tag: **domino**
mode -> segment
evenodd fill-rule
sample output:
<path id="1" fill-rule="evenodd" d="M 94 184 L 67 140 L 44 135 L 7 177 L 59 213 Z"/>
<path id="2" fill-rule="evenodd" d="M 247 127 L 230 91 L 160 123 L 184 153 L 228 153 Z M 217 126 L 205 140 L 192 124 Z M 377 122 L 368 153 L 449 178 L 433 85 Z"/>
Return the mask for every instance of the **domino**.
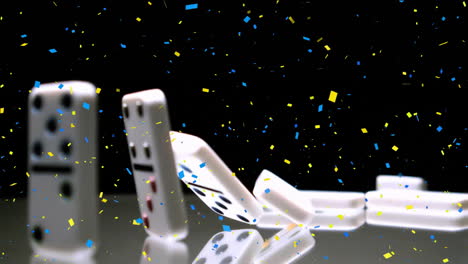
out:
<path id="1" fill-rule="evenodd" d="M 449 193 L 428 191 L 408 190 L 383 190 L 379 191 L 371 191 L 366 193 L 367 204 L 368 208 L 387 209 L 395 209 L 408 210 L 412 209 L 431 210 L 458 211 L 466 210 L 468 205 L 468 194 L 462 193 Z"/>
<path id="2" fill-rule="evenodd" d="M 262 248 L 255 258 L 254 263 L 256 264 L 287 263 L 291 263 L 300 259 L 310 250 L 315 246 L 315 240 L 307 228 L 300 227 L 296 224 L 292 224 L 277 233 L 263 244 Z"/>
<path id="3" fill-rule="evenodd" d="M 192 135 L 175 132 L 171 132 L 171 139 L 179 177 L 205 204 L 215 212 L 226 217 L 252 225 L 256 223 L 263 211 L 261 206 L 254 197 L 241 182 L 210 147 L 209 145 L 200 138 Z"/>
<path id="4" fill-rule="evenodd" d="M 316 210 L 341 209 L 363 209 L 366 205 L 365 198 L 365 194 L 361 192 L 351 192 L 329 191 L 303 190 L 299 190 L 302 196 L 309 201 Z"/>
<path id="5" fill-rule="evenodd" d="M 366 212 L 366 222 L 371 225 L 385 226 L 403 228 L 425 229 L 443 231 L 460 231 L 468 228 L 468 213 L 455 211 L 450 212 L 430 210 L 420 209 L 405 210 L 397 209 L 390 209 L 368 208 Z"/>
<path id="6" fill-rule="evenodd" d="M 29 98 L 28 125 L 28 171 L 30 175 L 28 190 L 28 218 L 30 231 L 30 240 L 33 250 L 39 254 L 44 254 L 61 252 L 72 257 L 76 254 L 93 254 L 96 248 L 97 232 L 97 105 L 96 87 L 90 83 L 79 81 L 68 81 L 64 82 L 43 84 L 33 88 Z"/>
<path id="7" fill-rule="evenodd" d="M 189 257 L 188 248 L 186 244 L 182 242 L 176 241 L 172 241 L 169 243 L 167 239 L 160 238 L 155 236 L 148 236 L 145 240 L 143 246 L 142 253 L 139 264 L 155 263 L 166 264 L 189 264 Z"/>
<path id="8" fill-rule="evenodd" d="M 309 226 L 309 229 L 332 231 L 348 231 L 357 229 L 366 223 L 366 216 L 364 208 L 360 209 L 339 209 L 317 210 L 315 212 L 315 217 L 313 222 L 313 226 Z M 276 211 L 266 210 L 260 219 L 258 225 L 259 228 L 274 229 L 282 229 L 293 222 L 282 214 Z"/>
<path id="9" fill-rule="evenodd" d="M 254 229 L 237 229 L 239 230 L 226 231 L 220 232 L 214 235 L 206 244 L 192 263 L 193 264 L 246 264 L 253 263 L 254 258 L 261 249 L 264 242 L 259 232 Z"/>
<path id="10" fill-rule="evenodd" d="M 313 224 L 315 213 L 315 211 L 310 201 L 303 196 L 298 190 L 274 174 L 267 170 L 263 170 L 257 179 L 254 188 L 253 193 L 258 200 L 262 203 L 276 211 L 291 219 L 293 223 L 303 224 L 309 226 Z"/>
<path id="11" fill-rule="evenodd" d="M 376 179 L 376 190 L 391 189 L 396 189 L 417 190 L 427 190 L 427 185 L 423 178 L 417 177 L 406 176 L 386 175 L 379 175 Z"/>
<path id="12" fill-rule="evenodd" d="M 122 106 L 128 144 L 139 205 L 146 232 L 151 235 L 181 239 L 185 238 L 188 233 L 188 228 L 186 210 L 180 183 L 177 178 L 174 157 L 169 135 L 170 125 L 166 100 L 164 93 L 158 89 L 152 89 L 125 95 L 122 100 Z"/>

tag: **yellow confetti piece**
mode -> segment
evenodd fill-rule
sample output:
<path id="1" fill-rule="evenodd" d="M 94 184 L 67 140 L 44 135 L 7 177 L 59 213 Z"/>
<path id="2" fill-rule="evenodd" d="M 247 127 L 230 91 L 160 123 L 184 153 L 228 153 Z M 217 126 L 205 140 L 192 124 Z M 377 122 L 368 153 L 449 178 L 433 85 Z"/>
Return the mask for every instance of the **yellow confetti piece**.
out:
<path id="1" fill-rule="evenodd" d="M 148 1 L 148 5 L 151 6 L 152 4 L 152 2 Z"/>
<path id="2" fill-rule="evenodd" d="M 9 155 L 13 155 L 14 154 L 13 151 L 9 151 Z"/>
<path id="3" fill-rule="evenodd" d="M 338 168 L 339 167 L 335 166 L 334 171 L 337 172 L 338 172 Z"/>
<path id="4" fill-rule="evenodd" d="M 21 43 L 23 44 L 19 45 L 23 47 L 28 45 L 28 43 Z"/>
<path id="5" fill-rule="evenodd" d="M 329 99 L 328 100 L 334 103 L 336 102 L 336 100 L 338 93 L 334 91 L 330 91 Z"/>
<path id="6" fill-rule="evenodd" d="M 26 176 L 29 177 L 30 177 L 30 176 L 29 172 L 26 172 Z"/>
<path id="7" fill-rule="evenodd" d="M 402 75 L 406 76 L 407 74 L 407 72 L 402 72 Z"/>
<path id="8" fill-rule="evenodd" d="M 389 258 L 393 257 L 394 253 L 393 252 L 389 252 L 387 253 L 386 253 L 382 256 L 386 259 L 390 259 Z"/>
<path id="9" fill-rule="evenodd" d="M 76 115 L 76 111 L 72 111 L 72 115 L 75 116 Z"/>
<path id="10" fill-rule="evenodd" d="M 0 108 L 0 114 L 3 114 L 4 112 L 4 108 Z"/>
<path id="11" fill-rule="evenodd" d="M 296 248 L 297 246 L 297 241 L 293 241 L 293 247 Z"/>
<path id="12" fill-rule="evenodd" d="M 101 90 L 101 88 L 96 88 L 96 92 L 95 90 L 96 94 L 100 94 Z"/>
<path id="13" fill-rule="evenodd" d="M 140 22 L 142 20 L 140 19 L 142 18 L 138 17 L 137 16 L 136 21 Z"/>
<path id="14" fill-rule="evenodd" d="M 309 168 L 312 168 L 312 164 L 310 163 L 308 164 Z"/>
<path id="15" fill-rule="evenodd" d="M 437 115 L 442 115 L 442 113 L 440 112 L 436 112 Z"/>
<path id="16" fill-rule="evenodd" d="M 382 211 L 380 211 L 376 213 L 377 216 L 381 216 L 382 215 Z"/>
<path id="17" fill-rule="evenodd" d="M 366 134 L 367 133 L 368 133 L 367 129 L 365 128 L 361 128 L 362 133 Z"/>
<path id="18" fill-rule="evenodd" d="M 314 96 L 310 96 L 309 98 L 310 100 L 314 100 L 315 97 Z"/>
<path id="19" fill-rule="evenodd" d="M 417 13 L 419 11 L 416 9 L 414 9 L 413 12 Z"/>
<path id="20" fill-rule="evenodd" d="M 10 186 L 14 186 L 18 184 L 17 183 L 14 183 L 10 184 Z"/>
<path id="21" fill-rule="evenodd" d="M 48 152 L 48 154 L 51 158 L 52 157 L 55 155 L 51 152 Z"/>
<path id="22" fill-rule="evenodd" d="M 232 176 L 236 177 L 234 176 L 236 176 L 235 172 L 232 172 Z"/>
<path id="23" fill-rule="evenodd" d="M 288 107 L 292 107 L 292 104 L 290 103 L 287 104 Z"/>
<path id="24" fill-rule="evenodd" d="M 466 8 L 466 2 L 464 1 L 462 2 L 464 7 Z"/>
<path id="25" fill-rule="evenodd" d="M 138 225 L 138 226 L 142 224 L 139 223 L 134 219 L 132 223 L 134 225 Z"/>
<path id="26" fill-rule="evenodd" d="M 335 226 L 332 224 L 331 224 L 327 227 L 332 228 Z"/>
<path id="27" fill-rule="evenodd" d="M 315 125 L 315 129 L 319 129 L 320 127 L 320 125 Z"/>
<path id="28" fill-rule="evenodd" d="M 72 123 L 70 123 L 70 127 L 73 128 L 76 126 Z"/>
<path id="29" fill-rule="evenodd" d="M 442 46 L 448 44 L 448 41 L 441 43 L 437 46 Z"/>
<path id="30" fill-rule="evenodd" d="M 412 209 L 415 207 L 412 205 L 407 205 L 405 208 L 408 210 Z"/>
<path id="31" fill-rule="evenodd" d="M 331 49 L 328 45 L 324 45 L 324 48 L 328 51 L 332 50 Z"/>
<path id="32" fill-rule="evenodd" d="M 391 148 L 393 149 L 391 150 L 398 151 L 399 148 L 395 145 Z"/>
<path id="33" fill-rule="evenodd" d="M 210 90 L 207 88 L 202 88 L 202 92 L 204 92 L 208 93 Z"/>
<path id="34" fill-rule="evenodd" d="M 413 115 L 409 112 L 406 114 L 408 118 L 411 118 L 412 116 Z"/>
<path id="35" fill-rule="evenodd" d="M 103 203 L 107 203 L 108 200 L 104 198 L 101 200 Z"/>
<path id="36" fill-rule="evenodd" d="M 442 260 L 443 263 L 447 263 L 450 261 L 448 260 L 450 259 L 446 258 Z"/>
<path id="37" fill-rule="evenodd" d="M 97 213 L 100 214 L 104 213 L 103 212 L 103 210 L 101 210 Z"/>
<path id="38" fill-rule="evenodd" d="M 386 122 L 385 124 L 384 124 L 385 129 L 386 128 L 390 125 Z"/>
<path id="39" fill-rule="evenodd" d="M 180 57 L 181 54 L 177 51 L 175 51 L 174 54 L 175 56 Z"/>
<path id="40" fill-rule="evenodd" d="M 71 217 L 68 221 L 68 222 L 71 228 L 72 227 L 75 225 L 75 224 L 73 219 Z"/>
<path id="41" fill-rule="evenodd" d="M 285 159 L 284 162 L 285 163 L 289 165 L 291 162 L 289 160 Z"/>
<path id="42" fill-rule="evenodd" d="M 295 22 L 295 21 L 290 15 L 289 20 L 293 25 Z"/>
<path id="43" fill-rule="evenodd" d="M 275 240 L 279 240 L 281 238 L 277 235 L 275 235 L 274 238 Z"/>
<path id="44" fill-rule="evenodd" d="M 344 220 L 344 215 L 337 215 L 337 216 L 340 220 Z"/>
<path id="45" fill-rule="evenodd" d="M 273 144 L 272 146 L 271 144 L 270 149 L 273 150 L 275 146 Z"/>

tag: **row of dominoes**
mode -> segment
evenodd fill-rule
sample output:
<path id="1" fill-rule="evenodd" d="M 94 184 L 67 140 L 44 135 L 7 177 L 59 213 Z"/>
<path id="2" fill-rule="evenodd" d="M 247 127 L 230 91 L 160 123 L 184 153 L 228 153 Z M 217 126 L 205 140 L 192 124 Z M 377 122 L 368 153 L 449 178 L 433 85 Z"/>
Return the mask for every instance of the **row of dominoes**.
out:
<path id="1" fill-rule="evenodd" d="M 228 167 L 203 140 L 195 136 L 177 132 L 171 132 L 165 96 L 161 90 L 153 89 L 125 95 L 122 100 L 122 109 L 140 210 L 145 228 L 148 234 L 166 239 L 183 239 L 189 234 L 184 201 L 178 178 L 184 182 L 210 209 L 219 214 L 248 224 L 266 227 L 284 227 L 291 223 L 312 227 L 334 220 L 339 227 L 342 219 L 350 219 L 342 228 L 353 228 L 363 224 L 365 202 L 363 193 L 300 191 L 269 171 L 263 171 L 257 180 L 252 194 L 232 173 Z M 42 85 L 33 89 L 30 97 L 29 126 L 29 171 L 31 175 L 29 187 L 29 220 L 32 237 L 32 244 L 35 251 L 44 253 L 60 251 L 67 255 L 74 254 L 88 255 L 94 253 L 96 237 L 96 126 L 96 94 L 94 85 L 84 82 L 66 82 Z M 414 222 L 442 211 L 447 205 L 443 200 L 450 196 L 451 203 L 463 204 L 466 198 L 463 194 L 432 194 L 419 201 L 421 194 L 400 195 L 391 188 L 418 189 L 425 188 L 423 180 L 417 178 L 391 177 L 378 177 L 378 186 L 384 190 L 383 198 L 375 199 L 373 191 L 367 194 L 367 222 L 389 224 L 381 219 L 388 217 L 389 221 L 409 215 L 409 211 L 398 210 L 400 203 L 415 203 L 408 210 L 421 210 L 406 219 L 408 225 Z M 448 216 L 447 224 L 452 221 L 452 229 L 465 228 L 466 214 L 460 214 L 456 221 Z M 428 202 L 433 204 L 430 211 L 421 212 L 423 206 Z M 377 210 L 380 218 L 369 217 L 369 213 Z"/>

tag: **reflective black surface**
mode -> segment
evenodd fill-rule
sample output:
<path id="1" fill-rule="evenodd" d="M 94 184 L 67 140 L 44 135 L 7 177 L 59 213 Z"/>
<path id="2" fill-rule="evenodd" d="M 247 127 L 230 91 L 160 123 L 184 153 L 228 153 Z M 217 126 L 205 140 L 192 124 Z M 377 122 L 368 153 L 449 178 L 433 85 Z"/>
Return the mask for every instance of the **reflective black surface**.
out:
<path id="1" fill-rule="evenodd" d="M 178 262 L 187 260 L 191 263 L 203 247 L 214 234 L 223 230 L 223 225 L 228 225 L 232 229 L 255 228 L 255 227 L 225 218 L 221 220 L 194 195 L 186 195 L 188 218 L 190 227 L 189 236 L 176 244 L 162 240 L 145 241 L 147 236 L 141 225 L 134 225 L 133 220 L 139 218 L 136 195 L 107 195 L 108 202 L 99 204 L 103 212 L 98 215 L 100 228 L 99 233 L 100 239 L 98 249 L 94 260 L 82 260 L 78 262 L 62 262 L 56 261 L 40 262 L 41 256 L 35 256 L 29 247 L 28 236 L 30 231 L 27 225 L 26 211 L 27 199 L 5 200 L 0 201 L 0 263 L 60 263 L 64 264 L 79 263 L 102 264 L 161 263 L 157 258 L 173 258 Z M 325 264 L 362 263 L 374 264 L 379 263 L 444 263 L 448 258 L 449 263 L 468 263 L 468 231 L 454 233 L 437 231 L 388 228 L 365 225 L 355 231 L 340 231 L 310 230 L 315 235 L 316 246 L 301 258 L 297 263 L 321 263 Z M 258 229 L 265 240 L 280 230 Z M 387 259 L 383 256 L 388 253 L 392 256 Z M 148 257 L 152 258 L 151 262 L 147 261 Z"/>

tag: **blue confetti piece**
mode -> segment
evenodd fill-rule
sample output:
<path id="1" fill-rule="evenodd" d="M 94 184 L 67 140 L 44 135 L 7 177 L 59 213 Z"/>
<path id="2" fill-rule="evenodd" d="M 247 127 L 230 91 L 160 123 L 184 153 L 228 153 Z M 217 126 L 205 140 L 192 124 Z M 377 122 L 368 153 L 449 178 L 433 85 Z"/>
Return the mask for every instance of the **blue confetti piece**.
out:
<path id="1" fill-rule="evenodd" d="M 200 166 L 200 168 L 204 168 L 206 166 L 206 162 L 202 163 L 198 166 Z"/>
<path id="2" fill-rule="evenodd" d="M 243 82 L 242 81 L 242 86 L 247 87 L 247 83 Z"/>
<path id="3" fill-rule="evenodd" d="M 406 185 L 403 187 L 408 188 L 409 188 L 409 185 Z"/>
<path id="4" fill-rule="evenodd" d="M 62 84 L 61 84 L 57 87 L 60 89 L 61 89 L 65 86 Z"/>
<path id="5" fill-rule="evenodd" d="M 197 9 L 198 7 L 198 3 L 194 3 L 196 4 L 189 4 L 185 6 L 185 10 L 190 10 Z"/>
<path id="6" fill-rule="evenodd" d="M 257 29 L 257 25 L 255 23 L 253 26 L 253 29 Z"/>
<path id="7" fill-rule="evenodd" d="M 88 239 L 86 243 L 86 246 L 89 248 L 91 248 L 94 243 L 93 241 Z"/>
<path id="8" fill-rule="evenodd" d="M 399 0 L 400 3 L 404 3 L 404 0 Z"/>
<path id="9" fill-rule="evenodd" d="M 65 113 L 60 109 L 55 110 L 60 114 L 61 114 Z"/>
<path id="10" fill-rule="evenodd" d="M 126 172 L 127 171 L 129 175 L 132 175 L 132 173 L 129 168 L 126 168 Z"/>
<path id="11" fill-rule="evenodd" d="M 220 221 L 224 220 L 224 217 L 222 216 L 218 216 L 218 218 Z"/>
<path id="12" fill-rule="evenodd" d="M 453 82 L 457 79 L 454 77 L 452 77 L 451 80 Z"/>
<path id="13" fill-rule="evenodd" d="M 319 105 L 318 108 L 318 112 L 322 112 L 323 108 L 323 105 Z"/>
<path id="14" fill-rule="evenodd" d="M 179 179 L 181 179 L 185 177 L 184 172 L 185 171 L 180 171 L 178 174 Z"/>
<path id="15" fill-rule="evenodd" d="M 26 34 L 22 34 L 21 37 L 22 38 L 26 38 L 28 36 Z"/>
<path id="16" fill-rule="evenodd" d="M 310 41 L 310 38 L 305 36 L 303 36 L 303 39 L 307 41 Z"/>
<path id="17" fill-rule="evenodd" d="M 325 260 L 328 260 L 330 258 L 327 256 L 323 256 L 324 261 Z"/>
<path id="18" fill-rule="evenodd" d="M 143 222 L 144 221 L 140 218 L 139 218 L 135 220 L 136 222 L 137 223 L 142 224 Z"/>
<path id="19" fill-rule="evenodd" d="M 359 66 L 361 64 L 360 61 L 357 61 L 356 64 L 357 65 Z"/>
<path id="20" fill-rule="evenodd" d="M 342 179 L 338 179 L 339 184 L 340 183 L 343 183 Z"/>
<path id="21" fill-rule="evenodd" d="M 49 49 L 49 52 L 52 54 L 56 53 L 58 51 L 55 49 Z"/>
<path id="22" fill-rule="evenodd" d="M 126 45 L 122 43 L 120 44 L 121 48 L 126 48 Z"/>
<path id="23" fill-rule="evenodd" d="M 85 109 L 89 110 L 90 108 L 90 104 L 86 102 L 83 102 L 82 107 Z"/>
<path id="24" fill-rule="evenodd" d="M 312 53 L 314 51 L 312 49 L 308 49 L 308 53 Z"/>
<path id="25" fill-rule="evenodd" d="M 430 239 L 433 240 L 435 239 L 435 236 L 434 235 L 430 235 Z"/>
<path id="26" fill-rule="evenodd" d="M 440 126 L 438 126 L 436 130 L 439 132 L 440 132 L 444 129 Z"/>
<path id="27" fill-rule="evenodd" d="M 192 204 L 190 206 L 191 210 L 196 210 L 195 206 Z"/>
<path id="28" fill-rule="evenodd" d="M 441 19 L 443 21 L 447 20 L 445 19 L 447 18 L 443 16 Z"/>
<path id="29" fill-rule="evenodd" d="M 244 19 L 244 22 L 247 23 L 252 19 L 248 16 L 247 15 Z"/>
<path id="30" fill-rule="evenodd" d="M 50 233 L 50 230 L 49 229 L 45 229 L 45 233 L 48 234 Z"/>
<path id="31" fill-rule="evenodd" d="M 182 123 L 182 127 L 185 128 L 186 126 L 186 124 L 184 123 Z"/>
<path id="32" fill-rule="evenodd" d="M 349 233 L 348 232 L 344 232 L 344 236 L 347 237 L 349 237 Z"/>
<path id="33" fill-rule="evenodd" d="M 228 225 L 223 225 L 223 230 L 229 232 L 231 231 L 231 227 Z"/>
<path id="34" fill-rule="evenodd" d="M 40 86 L 40 82 L 39 81 L 35 81 L 34 86 L 34 87 L 39 88 Z"/>
<path id="35" fill-rule="evenodd" d="M 193 179 L 194 178 L 198 178 L 198 176 L 194 174 L 192 174 Z"/>
<path id="36" fill-rule="evenodd" d="M 296 132 L 295 135 L 295 139 L 298 140 L 299 136 L 299 132 Z"/>
<path id="37" fill-rule="evenodd" d="M 379 150 L 378 144 L 376 143 L 374 143 L 374 146 L 375 150 Z"/>
<path id="38" fill-rule="evenodd" d="M 257 219 L 253 219 L 253 223 L 256 223 L 257 221 Z"/>
<path id="39" fill-rule="evenodd" d="M 462 213 L 463 211 L 462 207 L 461 209 L 460 207 L 458 210 L 459 213 Z"/>
<path id="40" fill-rule="evenodd" d="M 87 137 L 84 137 L 85 142 L 88 143 L 89 143 L 89 141 Z"/>
<path id="41" fill-rule="evenodd" d="M 268 187 L 266 190 L 265 188 L 265 193 L 267 193 L 267 194 L 271 192 L 271 191 Z"/>
<path id="42" fill-rule="evenodd" d="M 386 168 L 390 168 L 390 163 L 385 163 Z"/>

